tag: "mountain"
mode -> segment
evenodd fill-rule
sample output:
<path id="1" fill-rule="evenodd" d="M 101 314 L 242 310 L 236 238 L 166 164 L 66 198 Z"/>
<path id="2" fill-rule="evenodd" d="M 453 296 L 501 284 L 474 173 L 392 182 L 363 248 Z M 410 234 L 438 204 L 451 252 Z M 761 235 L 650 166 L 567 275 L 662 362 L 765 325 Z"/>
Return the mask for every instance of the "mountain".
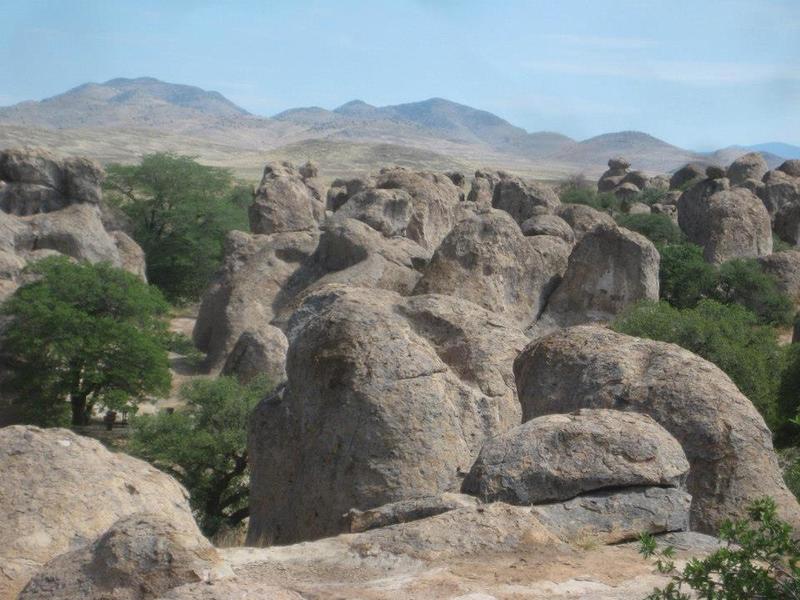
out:
<path id="1" fill-rule="evenodd" d="M 705 154 L 712 163 L 719 165 L 727 165 L 743 154 L 756 151 L 760 153 L 765 160 L 769 168 L 775 168 L 784 162 L 785 158 L 771 152 L 752 147 L 738 146 L 730 146 Z"/>
<path id="2" fill-rule="evenodd" d="M 800 146 L 793 145 L 780 142 L 770 142 L 748 146 L 746 148 L 750 151 L 766 152 L 780 157 L 786 159 L 800 159 Z"/>
<path id="3" fill-rule="evenodd" d="M 194 155 L 209 164 L 230 167 L 249 177 L 256 177 L 266 157 L 318 161 L 323 174 L 346 175 L 393 163 L 418 168 L 457 169 L 496 168 L 544 179 L 557 179 L 576 172 L 596 177 L 605 170 L 608 157 L 622 155 L 629 159 L 635 168 L 655 173 L 671 171 L 690 161 L 726 164 L 751 149 L 735 146 L 706 155 L 682 149 L 640 131 L 611 132 L 579 142 L 557 132 L 528 132 L 489 112 L 440 98 L 378 107 L 356 99 L 331 110 L 315 106 L 289 109 L 269 118 L 253 115 L 218 93 L 187 85 L 173 84 L 146 77 L 85 84 L 53 97 L 0 108 L 0 148 L 17 145 L 41 145 L 61 154 L 83 154 L 104 162 L 134 161 L 149 152 L 170 151 Z M 800 148 L 774 143 L 763 145 L 769 164 L 775 163 L 779 149 L 786 155 Z"/>

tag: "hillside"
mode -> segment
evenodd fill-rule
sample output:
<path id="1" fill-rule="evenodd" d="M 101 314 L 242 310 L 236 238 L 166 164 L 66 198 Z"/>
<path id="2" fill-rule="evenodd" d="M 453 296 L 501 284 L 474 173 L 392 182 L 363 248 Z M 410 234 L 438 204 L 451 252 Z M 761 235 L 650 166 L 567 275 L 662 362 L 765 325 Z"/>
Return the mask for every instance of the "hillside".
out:
<path id="1" fill-rule="evenodd" d="M 102 162 L 133 161 L 146 152 L 167 151 L 196 155 L 205 163 L 229 167 L 246 177 L 256 177 L 266 157 L 292 159 L 302 156 L 319 163 L 323 174 L 357 173 L 388 161 L 420 168 L 435 165 L 468 170 L 481 167 L 500 168 L 534 177 L 553 179 L 576 173 L 598 177 L 610 156 L 622 155 L 631 160 L 635 168 L 654 173 L 671 171 L 690 161 L 727 163 L 751 149 L 737 146 L 706 155 L 676 147 L 643 132 L 631 131 L 608 133 L 579 142 L 557 132 L 540 131 L 530 133 L 489 112 L 440 98 L 380 107 L 356 99 L 331 110 L 316 106 L 288 109 L 270 118 L 252 115 L 217 92 L 143 77 L 132 79 L 117 78 L 103 83 L 88 83 L 42 101 L 28 101 L 0 109 L 0 148 L 22 145 L 46 147 L 60 154 L 84 154 Z M 763 146 L 790 154 L 800 148 L 774 143 Z M 783 160 L 778 155 L 765 155 L 771 166 Z"/>

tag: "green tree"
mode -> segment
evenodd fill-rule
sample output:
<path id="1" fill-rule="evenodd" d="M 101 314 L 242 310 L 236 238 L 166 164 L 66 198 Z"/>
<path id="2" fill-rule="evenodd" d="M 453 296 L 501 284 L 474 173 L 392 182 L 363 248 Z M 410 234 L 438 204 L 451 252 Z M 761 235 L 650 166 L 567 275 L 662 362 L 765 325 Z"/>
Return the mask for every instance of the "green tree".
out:
<path id="1" fill-rule="evenodd" d="M 171 382 L 165 345 L 166 325 L 162 318 L 169 306 L 158 291 L 131 274 L 106 264 L 76 264 L 63 257 L 51 257 L 35 263 L 29 270 L 36 276 L 36 280 L 20 288 L 2 307 L 2 313 L 12 318 L 3 336 L 4 352 L 12 358 L 11 388 L 23 404 L 21 408 L 29 422 L 46 425 L 64 424 L 70 407 L 72 425 L 87 425 L 95 406 L 130 412 L 147 394 L 159 394 L 168 391 Z"/>
<path id="2" fill-rule="evenodd" d="M 140 244 L 146 254 L 148 280 L 162 290 L 170 301 L 179 302 L 197 299 L 222 261 L 225 234 L 232 229 L 247 229 L 248 223 L 244 200 L 250 198 L 249 190 L 235 183 L 230 170 L 200 165 L 193 158 L 166 153 L 146 155 L 139 165 L 110 165 L 104 187 L 107 199 L 127 214 L 132 222 L 134 239 Z"/>
<path id="3" fill-rule="evenodd" d="M 719 280 L 718 270 L 712 265 L 705 262 L 701 247 L 690 243 L 668 245 L 660 248 L 661 261 L 659 274 L 661 298 L 677 308 L 692 308 L 701 300 L 712 296 Z"/>
<path id="4" fill-rule="evenodd" d="M 761 323 L 786 326 L 792 323 L 794 315 L 793 303 L 790 298 L 780 291 L 774 278 L 763 271 L 757 261 L 750 259 L 735 259 L 721 265 L 719 271 L 719 283 L 714 293 L 714 297 L 722 302 L 730 304 L 734 303 L 742 305 L 755 313 Z"/>
<path id="5" fill-rule="evenodd" d="M 727 305 L 711 300 L 701 300 L 695 308 L 678 309 L 665 302 L 640 302 L 622 313 L 612 326 L 615 330 L 630 335 L 674 343 L 712 362 L 725 372 L 758 409 L 774 431 L 786 421 L 779 411 L 778 399 L 785 359 L 785 352 L 778 343 L 776 332 L 772 327 L 760 325 L 754 313 L 736 304 Z"/>
<path id="6" fill-rule="evenodd" d="M 616 218 L 617 223 L 622 227 L 635 231 L 645 236 L 657 245 L 672 244 L 678 243 L 682 241 L 684 237 L 679 227 L 667 215 L 657 214 L 618 214 Z"/>
<path id="7" fill-rule="evenodd" d="M 133 422 L 130 451 L 176 477 L 190 492 L 191 505 L 205 534 L 211 537 L 223 524 L 233 527 L 248 516 L 247 435 L 249 417 L 256 404 L 266 395 L 270 387 L 266 379 L 256 379 L 245 386 L 229 376 L 211 380 L 199 380 L 187 384 L 180 390 L 187 406 L 172 413 L 164 412 L 154 415 L 137 417 Z"/>
<path id="8" fill-rule="evenodd" d="M 709 600 L 796 600 L 800 598 L 800 544 L 795 539 L 791 526 L 777 518 L 776 503 L 771 498 L 763 498 L 752 503 L 748 508 L 749 519 L 727 521 L 721 526 L 719 537 L 726 545 L 702 559 L 696 558 L 689 560 L 683 570 L 678 573 L 674 560 L 675 550 L 669 546 L 659 550 L 654 536 L 644 533 L 640 539 L 640 553 L 646 558 L 654 558 L 658 570 L 665 574 L 673 574 L 670 582 L 662 589 L 655 589 L 646 600 L 689 600 L 694 597 Z"/>

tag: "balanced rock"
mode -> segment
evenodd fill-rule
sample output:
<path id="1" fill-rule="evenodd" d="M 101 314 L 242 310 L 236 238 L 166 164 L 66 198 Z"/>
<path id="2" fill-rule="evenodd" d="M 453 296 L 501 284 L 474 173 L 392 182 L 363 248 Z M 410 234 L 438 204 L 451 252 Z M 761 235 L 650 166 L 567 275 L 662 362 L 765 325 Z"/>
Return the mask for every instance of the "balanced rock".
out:
<path id="1" fill-rule="evenodd" d="M 537 417 L 491 439 L 483 447 L 462 486 L 462 491 L 475 495 L 485 502 L 499 501 L 523 505 L 567 500 L 584 493 L 602 489 L 640 486 L 681 487 L 690 467 L 679 442 L 647 415 L 600 409 L 582 409 L 570 414 L 553 414 Z"/>
<path id="2" fill-rule="evenodd" d="M 330 286 L 308 296 L 293 316 L 288 331 L 287 384 L 257 407 L 251 421 L 248 452 L 251 459 L 251 513 L 247 544 L 289 543 L 343 532 L 342 515 L 354 508 L 362 511 L 401 500 L 460 489 L 459 469 L 468 470 L 485 440 L 518 424 L 520 416 L 510 366 L 527 339 L 512 323 L 467 301 L 440 295 L 404 297 L 382 290 Z"/>
<path id="3" fill-rule="evenodd" d="M 532 342 L 516 360 L 514 366 L 524 422 L 545 415 L 570 412 L 583 408 L 607 408 L 648 414 L 681 443 L 690 465 L 687 487 L 692 497 L 692 529 L 713 533 L 725 519 L 745 517 L 748 503 L 766 495 L 776 499 L 781 517 L 795 526 L 800 525 L 800 506 L 785 486 L 772 444 L 771 433 L 752 404 L 718 367 L 675 345 L 627 336 L 596 326 L 580 326 L 563 330 Z"/>
<path id="4" fill-rule="evenodd" d="M 584 323 L 609 321 L 628 306 L 640 300 L 657 300 L 659 293 L 659 271 L 660 257 L 654 245 L 642 235 L 616 226 L 602 224 L 585 234 L 572 251 L 566 271 L 559 285 L 550 296 L 539 321 L 533 327 L 533 335 L 542 335 L 555 328 Z"/>
<path id="5" fill-rule="evenodd" d="M 651 179 L 643 171 L 631 171 L 627 173 L 622 181 L 623 184 L 631 184 L 641 191 L 648 187 Z"/>
<path id="6" fill-rule="evenodd" d="M 508 317 L 524 328 L 537 319 L 547 300 L 566 269 L 571 246 L 559 238 L 548 236 L 524 237 L 518 226 L 507 213 L 497 210 L 491 210 L 459 222 L 435 252 L 415 290 L 415 294 L 434 293 L 445 294 L 468 300 L 485 308 Z"/>
<path id="7" fill-rule="evenodd" d="M 772 232 L 769 214 L 760 199 L 744 188 L 730 188 L 728 180 L 722 179 L 701 181 L 682 194 L 678 204 L 678 221 L 680 227 L 690 241 L 703 247 L 704 258 L 709 262 L 718 264 L 734 258 L 754 258 L 772 253 Z"/>
<path id="8" fill-rule="evenodd" d="M 91 544 L 58 556 L 46 564 L 30 581 L 19 596 L 19 600 L 152 600 L 178 586 L 198 582 L 210 582 L 234 574 L 197 528 L 183 529 L 162 515 L 138 513 L 119 520 Z"/>
<path id="9" fill-rule="evenodd" d="M 746 180 L 751 180 L 761 181 L 768 170 L 768 166 L 761 153 L 757 152 L 752 152 L 743 155 L 732 162 L 727 171 L 727 176 L 730 181 L 732 186 L 742 186 Z"/>
<path id="10" fill-rule="evenodd" d="M 105 449 L 98 441 L 77 435 L 65 429 L 41 429 L 29 426 L 13 426 L 0 429 L 0 502 L 5 516 L 0 521 L 0 562 L 4 576 L 0 580 L 0 598 L 8 598 L 21 589 L 41 566 L 56 556 L 87 545 L 119 519 L 137 512 L 157 513 L 183 531 L 196 530 L 186 491 L 172 478 L 143 461 Z"/>
<path id="11" fill-rule="evenodd" d="M 261 181 L 249 210 L 250 226 L 253 233 L 266 234 L 306 231 L 317 228 L 318 224 L 324 217 L 324 206 L 316 189 L 305 181 L 305 176 L 290 163 L 268 163 L 265 167 Z"/>
<path id="12" fill-rule="evenodd" d="M 629 168 L 631 164 L 628 160 L 622 157 L 614 157 L 608 160 L 608 165 L 609 169 L 625 170 Z"/>

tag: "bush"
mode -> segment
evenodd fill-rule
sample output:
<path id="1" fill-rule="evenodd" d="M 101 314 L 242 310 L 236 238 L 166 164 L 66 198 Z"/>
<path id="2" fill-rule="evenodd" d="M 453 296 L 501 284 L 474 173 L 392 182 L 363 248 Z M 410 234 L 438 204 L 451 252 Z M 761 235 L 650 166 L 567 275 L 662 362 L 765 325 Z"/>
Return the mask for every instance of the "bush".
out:
<path id="1" fill-rule="evenodd" d="M 104 188 L 107 199 L 126 213 L 132 222 L 134 237 L 146 254 L 148 280 L 161 289 L 170 301 L 177 303 L 197 300 L 222 261 L 224 236 L 232 229 L 248 229 L 248 223 L 245 203 L 251 194 L 243 186 L 237 186 L 228 170 L 201 165 L 189 157 L 163 153 L 144 156 L 140 165 L 110 165 Z"/>
<path id="2" fill-rule="evenodd" d="M 675 244 L 681 242 L 684 238 L 683 234 L 680 229 L 668 216 L 659 214 L 620 214 L 616 216 L 616 221 L 620 226 L 637 232 L 643 235 L 658 245 Z"/>
<path id="3" fill-rule="evenodd" d="M 168 307 L 160 293 L 129 273 L 106 264 L 77 264 L 64 257 L 51 257 L 35 263 L 29 270 L 38 279 L 18 289 L 2 308 L 2 313 L 13 318 L 4 334 L 3 350 L 12 360 L 10 386 L 21 400 L 24 415 L 28 422 L 44 425 L 62 425 L 69 422 L 67 414 L 71 406 L 72 425 L 86 425 L 96 407 L 129 412 L 149 394 L 167 393 L 170 379 L 166 348 L 166 325 L 163 319 Z"/>
<path id="4" fill-rule="evenodd" d="M 793 322 L 794 312 L 793 304 L 789 297 L 780 291 L 774 278 L 762 271 L 758 262 L 752 259 L 735 259 L 722 264 L 719 270 L 720 280 L 714 295 L 720 302 L 740 304 L 755 313 L 761 323 L 776 325 L 789 325 Z"/>
<path id="5" fill-rule="evenodd" d="M 659 273 L 660 285 L 660 297 L 676 308 L 692 308 L 700 301 L 713 295 L 719 280 L 719 275 L 716 267 L 704 261 L 702 247 L 693 244 L 684 243 L 665 246 L 660 249 L 661 260 Z"/>
<path id="6" fill-rule="evenodd" d="M 614 194 L 608 193 L 599 193 L 594 189 L 575 187 L 571 187 L 563 190 L 560 195 L 560 199 L 563 203 L 582 204 L 604 212 L 620 211 L 622 207 L 622 203 Z"/>
<path id="7" fill-rule="evenodd" d="M 181 394 L 187 406 L 172 413 L 167 412 L 134 418 L 129 450 L 177 478 L 190 492 L 190 502 L 203 532 L 208 536 L 214 535 L 222 525 L 235 526 L 248 516 L 247 434 L 249 417 L 254 407 L 266 394 L 271 386 L 264 378 L 257 379 L 244 386 L 234 378 L 221 377 L 213 380 L 196 380 L 183 386 Z"/>
<path id="8" fill-rule="evenodd" d="M 800 598 L 800 545 L 795 539 L 790 525 L 777 518 L 775 502 L 768 497 L 752 503 L 748 508 L 749 520 L 726 521 L 720 528 L 719 538 L 728 544 L 702 559 L 692 558 L 681 572 L 677 572 L 674 561 L 675 551 L 670 545 L 658 551 L 653 535 L 643 534 L 640 539 L 640 553 L 646 558 L 655 557 L 658 570 L 663 574 L 674 573 L 672 580 L 665 588 L 653 590 L 646 600 L 688 600 L 695 597 L 717 600 L 746 600 L 761 599 L 784 600 Z M 696 593 L 691 595 L 684 593 L 684 588 Z"/>
<path id="9" fill-rule="evenodd" d="M 701 300 L 695 308 L 678 309 L 665 302 L 642 302 L 625 311 L 613 324 L 613 329 L 630 335 L 674 343 L 712 362 L 726 373 L 759 410 L 773 431 L 784 424 L 786 420 L 779 408 L 779 391 L 786 352 L 779 346 L 776 333 L 772 328 L 760 325 L 753 313 L 738 305 L 727 305 L 711 300 Z"/>

